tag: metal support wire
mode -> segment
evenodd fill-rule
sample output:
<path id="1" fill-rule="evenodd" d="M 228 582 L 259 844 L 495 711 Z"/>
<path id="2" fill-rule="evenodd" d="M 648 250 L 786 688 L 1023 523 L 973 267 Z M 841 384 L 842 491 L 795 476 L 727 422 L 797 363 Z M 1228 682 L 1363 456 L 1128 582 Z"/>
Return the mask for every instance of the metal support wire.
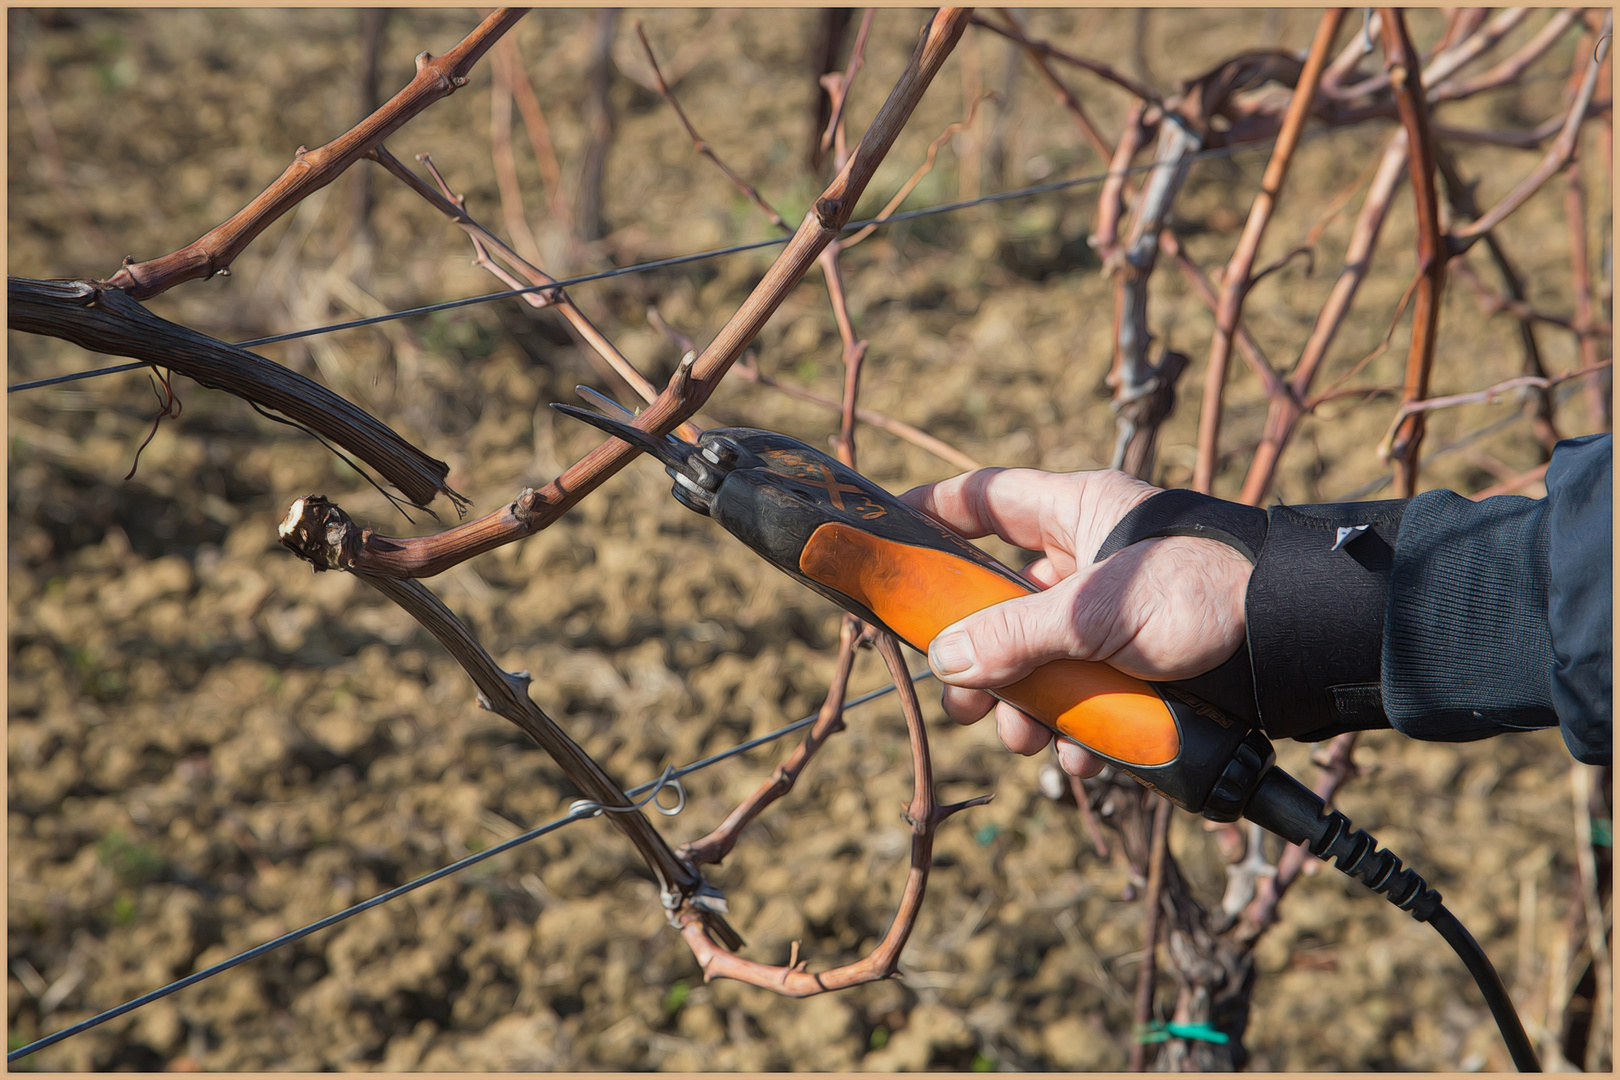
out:
<path id="1" fill-rule="evenodd" d="M 783 236 L 661 259 L 555 281 L 549 284 L 510 289 L 297 331 L 234 343 L 239 348 L 250 348 L 489 302 L 560 289 L 576 285 L 785 244 L 792 238 Z M 956 211 L 983 204 L 1016 200 L 1075 187 L 1100 184 L 1115 174 L 1111 170 L 1100 173 L 1026 187 L 850 223 L 842 230 L 849 233 L 870 226 L 883 226 Z M 26 390 L 149 366 L 144 361 L 8 385 L 7 393 Z M 1188 162 L 1232 155 L 1250 149 L 1261 149 L 1274 143 L 1274 138 L 1229 144 L 1187 156 Z M 1121 169 L 1121 175 L 1131 175 L 1158 167 L 1156 161 Z M 1322 133 L 1312 131 L 1306 138 Z"/>
<path id="2" fill-rule="evenodd" d="M 598 815 L 598 804 L 581 801 L 566 815 L 409 882 L 267 942 L 8 1053 L 8 1064 L 241 964 L 324 929 L 554 831 L 570 823 Z M 780 739 L 815 722 L 819 712 L 675 770 L 667 767 L 660 777 L 637 786 L 626 792 L 630 797 L 656 791 L 681 778 L 762 745 Z M 847 702 L 846 710 L 894 692 L 893 684 Z M 913 684 L 930 676 L 932 672 L 926 669 L 912 676 Z"/>

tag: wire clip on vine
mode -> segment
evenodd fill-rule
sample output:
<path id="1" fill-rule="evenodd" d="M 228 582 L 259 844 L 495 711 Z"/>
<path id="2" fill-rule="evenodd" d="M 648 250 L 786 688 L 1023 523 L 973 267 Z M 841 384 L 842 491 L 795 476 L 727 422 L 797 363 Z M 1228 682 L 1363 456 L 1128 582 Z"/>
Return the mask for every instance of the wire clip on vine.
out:
<path id="1" fill-rule="evenodd" d="M 687 794 L 683 784 L 676 776 L 674 765 L 668 765 L 645 797 L 626 806 L 609 806 L 590 799 L 574 800 L 569 807 L 569 815 L 573 817 L 581 816 L 596 817 L 605 812 L 624 813 L 640 810 L 650 804 L 659 814 L 671 818 L 681 813 L 687 805 Z M 655 801 L 659 794 L 667 788 L 674 790 L 677 797 L 676 804 L 667 808 Z"/>

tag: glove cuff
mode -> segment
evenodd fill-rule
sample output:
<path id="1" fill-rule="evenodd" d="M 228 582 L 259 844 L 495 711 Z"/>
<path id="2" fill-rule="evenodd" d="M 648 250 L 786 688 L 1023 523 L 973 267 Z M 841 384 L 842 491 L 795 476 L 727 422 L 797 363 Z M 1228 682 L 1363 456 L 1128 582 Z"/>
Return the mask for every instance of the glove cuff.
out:
<path id="1" fill-rule="evenodd" d="M 1245 623 L 1260 722 L 1271 736 L 1316 740 L 1346 731 L 1388 727 L 1380 689 L 1383 633 L 1394 547 L 1406 501 L 1381 501 L 1271 508 L 1265 542 L 1247 590 Z"/>

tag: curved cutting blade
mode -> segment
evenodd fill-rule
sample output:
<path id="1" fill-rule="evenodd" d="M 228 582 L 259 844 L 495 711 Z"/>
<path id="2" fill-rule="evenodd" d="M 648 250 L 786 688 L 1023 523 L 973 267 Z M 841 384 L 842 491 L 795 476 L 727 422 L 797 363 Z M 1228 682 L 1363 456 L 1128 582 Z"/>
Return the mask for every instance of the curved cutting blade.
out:
<path id="1" fill-rule="evenodd" d="M 598 428 L 638 447 L 655 457 L 665 465 L 685 473 L 690 473 L 687 462 L 697 448 L 671 436 L 660 439 L 645 432 L 622 420 L 564 403 L 551 403 L 553 409 Z"/>

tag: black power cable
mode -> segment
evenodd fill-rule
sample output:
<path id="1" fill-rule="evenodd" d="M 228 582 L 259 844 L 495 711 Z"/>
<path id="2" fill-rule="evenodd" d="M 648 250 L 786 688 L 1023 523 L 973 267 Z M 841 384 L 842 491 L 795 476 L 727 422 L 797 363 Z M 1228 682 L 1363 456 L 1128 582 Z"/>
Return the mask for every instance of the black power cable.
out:
<path id="1" fill-rule="evenodd" d="M 1318 858 L 1332 857 L 1337 868 L 1359 881 L 1417 919 L 1433 926 L 1463 961 L 1478 986 L 1496 1022 L 1516 1067 L 1523 1072 L 1541 1072 L 1540 1063 L 1507 991 L 1483 949 L 1416 872 L 1403 868 L 1400 859 L 1379 845 L 1369 833 L 1355 828 L 1346 816 L 1338 811 L 1327 811 L 1321 798 L 1283 770 L 1272 768 L 1260 782 L 1243 816 L 1293 843 L 1304 843 Z"/>
<path id="2" fill-rule="evenodd" d="M 1427 920 L 1452 947 L 1467 967 L 1484 996 L 1516 1066 L 1522 1072 L 1540 1072 L 1541 1067 L 1533 1047 L 1523 1027 L 1507 990 L 1483 949 L 1452 912 L 1442 906 Z"/>

